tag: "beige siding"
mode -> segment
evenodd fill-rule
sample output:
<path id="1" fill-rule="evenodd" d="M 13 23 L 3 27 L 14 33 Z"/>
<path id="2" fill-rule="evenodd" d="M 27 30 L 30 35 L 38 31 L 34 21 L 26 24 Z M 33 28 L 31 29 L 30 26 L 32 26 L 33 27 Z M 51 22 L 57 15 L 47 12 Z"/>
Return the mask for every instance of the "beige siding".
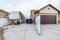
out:
<path id="1" fill-rule="evenodd" d="M 0 11 L 0 18 L 3 17 L 3 18 L 7 18 L 8 17 L 8 13 L 7 13 Z"/>
<path id="2" fill-rule="evenodd" d="M 34 16 L 35 11 L 32 11 L 30 16 L 31 18 L 35 16 L 35 14 Z"/>
<path id="3" fill-rule="evenodd" d="M 58 19 L 60 20 L 60 12 L 58 15 Z"/>
<path id="4" fill-rule="evenodd" d="M 58 15 L 58 13 L 40 13 L 40 15 Z"/>
<path id="5" fill-rule="evenodd" d="M 60 12 L 58 15 L 58 23 L 60 23 Z"/>
<path id="6" fill-rule="evenodd" d="M 31 11 L 31 14 L 30 16 L 32 19 L 34 23 L 35 13 L 34 15 L 35 11 Z"/>
<path id="7" fill-rule="evenodd" d="M 49 6 L 45 7 L 44 9 L 40 10 L 40 13 L 58 13 L 56 10 Z"/>

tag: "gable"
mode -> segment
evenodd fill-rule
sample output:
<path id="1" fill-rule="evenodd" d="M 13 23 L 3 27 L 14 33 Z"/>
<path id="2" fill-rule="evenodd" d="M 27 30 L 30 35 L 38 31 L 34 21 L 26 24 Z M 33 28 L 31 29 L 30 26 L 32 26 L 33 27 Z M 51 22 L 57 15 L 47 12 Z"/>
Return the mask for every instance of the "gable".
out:
<path id="1" fill-rule="evenodd" d="M 49 6 L 47 6 L 42 9 L 38 11 L 41 13 L 57 13 L 59 12 L 52 7 L 48 5 Z"/>

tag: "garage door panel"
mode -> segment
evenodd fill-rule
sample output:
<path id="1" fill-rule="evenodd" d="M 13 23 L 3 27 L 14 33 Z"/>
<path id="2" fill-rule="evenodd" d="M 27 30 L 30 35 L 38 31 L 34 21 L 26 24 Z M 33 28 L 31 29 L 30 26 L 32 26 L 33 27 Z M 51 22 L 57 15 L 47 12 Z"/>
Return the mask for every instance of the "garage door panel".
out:
<path id="1" fill-rule="evenodd" d="M 56 16 L 52 15 L 41 15 L 41 24 L 56 24 Z"/>

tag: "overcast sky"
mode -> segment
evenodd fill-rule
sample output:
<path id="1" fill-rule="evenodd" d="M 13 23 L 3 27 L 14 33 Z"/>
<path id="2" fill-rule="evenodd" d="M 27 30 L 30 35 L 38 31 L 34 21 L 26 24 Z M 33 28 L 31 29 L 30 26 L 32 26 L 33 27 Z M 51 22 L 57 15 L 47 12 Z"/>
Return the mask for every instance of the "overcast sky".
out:
<path id="1" fill-rule="evenodd" d="M 29 16 L 30 13 L 32 9 L 38 10 L 39 9 L 43 7 L 48 4 L 52 4 L 54 6 L 58 9 L 60 10 L 60 0 L 0 0 L 0 9 L 2 9 L 9 12 L 12 11 L 21 11 L 26 17 Z M 27 16 L 27 14 L 28 14 L 28 15 Z"/>

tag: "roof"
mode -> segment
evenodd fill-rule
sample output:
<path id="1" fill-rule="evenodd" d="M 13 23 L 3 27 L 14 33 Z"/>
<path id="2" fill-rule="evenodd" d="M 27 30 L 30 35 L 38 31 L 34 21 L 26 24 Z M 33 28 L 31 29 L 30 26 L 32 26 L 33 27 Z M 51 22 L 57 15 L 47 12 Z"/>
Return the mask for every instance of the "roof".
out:
<path id="1" fill-rule="evenodd" d="M 2 10 L 2 12 L 10 14 L 10 13 L 0 9 L 1 12 Z"/>
<path id="2" fill-rule="evenodd" d="M 47 5 L 40 9 L 38 10 L 41 10 L 48 6 L 50 6 L 57 11 L 60 12 L 59 10 L 50 4 Z"/>
<path id="3" fill-rule="evenodd" d="M 35 11 L 35 13 L 39 13 L 39 10 L 30 10 L 32 11 L 30 12 Z"/>

